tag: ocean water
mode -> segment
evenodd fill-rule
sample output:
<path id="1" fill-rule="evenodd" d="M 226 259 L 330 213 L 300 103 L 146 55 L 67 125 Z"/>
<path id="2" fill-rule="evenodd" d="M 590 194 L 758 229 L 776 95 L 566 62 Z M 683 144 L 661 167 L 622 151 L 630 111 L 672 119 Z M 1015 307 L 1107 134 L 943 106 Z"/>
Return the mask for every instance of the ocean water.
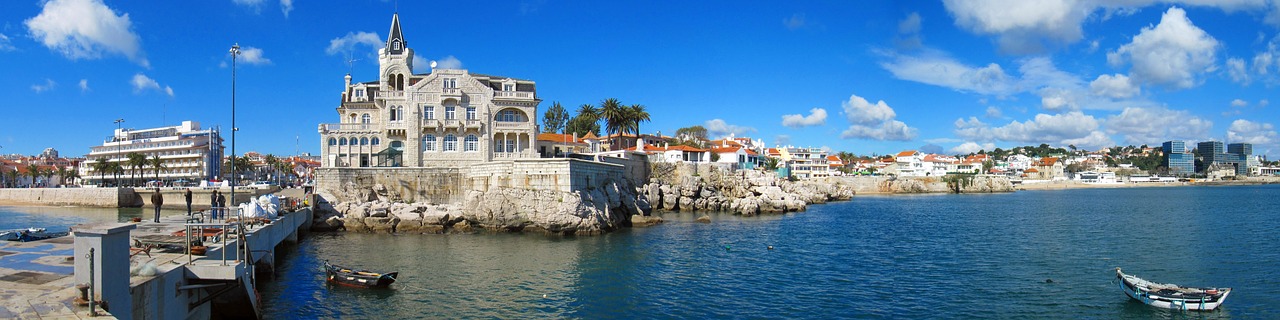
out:
<path id="1" fill-rule="evenodd" d="M 516 234 L 416 235 L 314 233 L 279 253 L 274 278 L 258 282 L 267 318 L 352 318 L 371 319 L 434 318 L 748 318 L 752 319 L 843 318 L 1213 318 L 1280 318 L 1280 186 L 1259 186 L 1096 189 L 969 195 L 857 196 L 852 201 L 810 206 L 808 212 L 756 217 L 711 214 L 712 224 L 697 223 L 693 213 L 666 213 L 667 224 L 591 237 L 568 237 Z M 1220 311 L 1184 313 L 1148 307 L 1125 296 L 1113 283 L 1115 266 L 1149 280 L 1187 285 L 1231 287 L 1235 290 Z M 388 290 L 364 290 L 326 285 L 320 266 L 325 259 L 339 265 L 400 272 L 399 280 Z M 64 218 L 60 215 L 16 213 L 10 208 L 0 208 L 4 224 L 16 215 Z"/>
<path id="2" fill-rule="evenodd" d="M 1236 288 L 1221 310 L 1188 315 L 1195 318 L 1280 318 L 1280 186 L 1260 186 L 1094 189 L 967 195 L 857 196 L 852 201 L 810 206 L 807 212 L 776 216 L 746 217 L 713 214 L 710 225 L 694 222 L 695 214 L 666 213 L 667 224 L 592 237 L 569 237 L 511 234 L 432 235 L 313 234 L 278 259 L 277 278 L 260 283 L 268 318 L 325 318 L 737 318 L 768 319 L 823 318 L 1181 318 L 1183 313 L 1148 307 L 1125 296 L 1113 283 L 1115 267 L 1154 281 Z M 391 290 L 363 290 L 325 285 L 320 265 L 326 259 L 336 264 L 401 272 Z"/>

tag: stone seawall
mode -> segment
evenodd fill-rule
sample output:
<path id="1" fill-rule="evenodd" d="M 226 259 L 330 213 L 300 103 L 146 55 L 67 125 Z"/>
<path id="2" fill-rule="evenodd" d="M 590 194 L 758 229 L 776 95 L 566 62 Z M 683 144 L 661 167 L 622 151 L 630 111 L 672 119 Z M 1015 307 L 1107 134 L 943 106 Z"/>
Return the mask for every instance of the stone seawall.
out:
<path id="1" fill-rule="evenodd" d="M 979 175 L 959 178 L 954 178 L 949 185 L 949 178 L 935 177 L 901 177 L 879 176 L 850 176 L 834 177 L 840 184 L 848 186 L 860 194 L 901 194 L 924 193 L 956 193 L 955 187 L 959 185 L 959 193 L 976 193 L 1009 192 L 1016 191 L 1008 177 Z"/>
<path id="2" fill-rule="evenodd" d="M 321 198 L 312 229 L 375 232 L 428 233 L 469 232 L 474 230 L 509 231 L 536 231 L 560 234 L 598 234 L 629 225 L 631 215 L 649 212 L 649 204 L 637 198 L 635 184 L 630 177 L 646 170 L 633 170 L 621 161 L 603 162 L 563 159 L 525 159 L 480 164 L 456 168 L 321 168 L 316 171 L 317 193 Z"/>
<path id="3" fill-rule="evenodd" d="M 141 205 L 140 201 L 132 189 L 124 188 L 5 188 L 0 190 L 0 202 L 24 205 L 105 207 L 113 208 L 120 207 L 135 207 Z"/>

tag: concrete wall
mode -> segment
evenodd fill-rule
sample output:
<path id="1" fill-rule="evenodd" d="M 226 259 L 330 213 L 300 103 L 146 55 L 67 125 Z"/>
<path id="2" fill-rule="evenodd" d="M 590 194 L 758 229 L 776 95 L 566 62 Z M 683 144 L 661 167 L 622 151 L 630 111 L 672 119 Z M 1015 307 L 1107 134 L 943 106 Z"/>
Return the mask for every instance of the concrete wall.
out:
<path id="1" fill-rule="evenodd" d="M 20 204 L 58 206 L 78 206 L 101 207 L 127 207 L 136 203 L 136 198 L 132 189 L 104 188 L 5 188 L 0 190 L 0 201 Z"/>
<path id="2" fill-rule="evenodd" d="M 191 188 L 193 194 L 192 201 L 192 211 L 207 210 L 211 203 L 211 196 L 215 190 L 221 193 L 227 200 L 228 207 L 238 203 L 245 202 L 254 197 L 279 191 L 278 187 L 263 188 L 263 189 L 243 187 L 237 187 L 234 201 L 230 197 L 230 188 L 196 188 Z M 161 193 L 164 199 L 162 207 L 168 209 L 185 209 L 186 205 L 184 195 L 186 188 L 162 188 Z M 145 208 L 152 208 L 151 196 L 157 188 L 137 188 L 125 190 L 137 190 L 129 192 L 136 192 L 141 206 Z"/>

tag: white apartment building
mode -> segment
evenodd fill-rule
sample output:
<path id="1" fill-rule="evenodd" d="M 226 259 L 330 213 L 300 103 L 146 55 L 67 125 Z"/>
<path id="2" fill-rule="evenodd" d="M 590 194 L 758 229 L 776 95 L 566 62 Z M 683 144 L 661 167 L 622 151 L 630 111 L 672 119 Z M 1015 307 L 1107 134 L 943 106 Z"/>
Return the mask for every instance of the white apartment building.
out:
<path id="1" fill-rule="evenodd" d="M 433 63 L 430 73 L 417 75 L 412 72 L 414 51 L 407 46 L 397 14 L 393 16 L 390 32 L 385 47 L 379 50 L 379 71 L 377 81 L 353 83 L 348 73 L 337 111 L 340 123 L 320 124 L 322 167 L 461 167 L 484 162 L 522 158 L 537 158 L 536 141 L 537 136 L 536 111 L 539 102 L 534 81 L 471 73 L 467 70 L 438 68 Z"/>
<path id="2" fill-rule="evenodd" d="M 202 129 L 197 121 L 183 121 L 181 125 L 144 129 L 134 129 L 124 128 L 118 129 L 101 145 L 92 147 L 79 168 L 79 174 L 84 185 L 97 185 L 103 183 L 104 175 L 94 170 L 94 165 L 100 158 L 105 159 L 110 163 L 119 163 L 125 170 L 125 175 L 133 169 L 128 163 L 128 154 L 133 153 L 141 154 L 149 160 L 156 156 L 163 160 L 163 168 L 159 173 L 159 181 L 170 182 L 184 180 L 191 183 L 217 178 L 221 171 L 223 152 L 223 142 L 218 129 Z M 153 166 L 149 164 L 140 169 L 146 181 L 155 180 L 156 174 Z M 108 173 L 104 177 L 108 181 L 114 178 L 112 174 Z"/>

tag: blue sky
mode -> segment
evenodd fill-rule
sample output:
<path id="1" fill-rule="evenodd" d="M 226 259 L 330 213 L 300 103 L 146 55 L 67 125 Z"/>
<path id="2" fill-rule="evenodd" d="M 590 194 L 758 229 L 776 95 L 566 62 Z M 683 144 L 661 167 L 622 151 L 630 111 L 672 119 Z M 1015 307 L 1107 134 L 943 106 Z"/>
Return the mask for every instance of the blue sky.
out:
<path id="1" fill-rule="evenodd" d="M 158 1 L 53 0 L 0 2 L 0 93 L 6 97 L 0 122 L 0 153 L 36 154 L 50 146 L 68 155 L 82 155 L 109 135 L 115 118 L 124 118 L 126 127 L 147 128 L 188 120 L 230 128 L 231 78 L 229 47 L 237 42 L 246 53 L 239 58 L 237 93 L 238 150 L 290 155 L 297 151 L 319 153 L 318 124 L 339 122 L 335 112 L 344 76 L 351 69 L 356 82 L 376 79 L 376 49 L 386 38 L 393 12 L 399 11 L 406 40 L 422 60 L 457 65 L 476 73 L 537 80 L 542 111 L 556 101 L 571 109 L 608 98 L 645 105 L 654 119 L 640 130 L 670 134 L 678 128 L 702 124 L 714 134 L 758 137 L 771 144 L 823 147 L 862 154 L 885 154 L 910 149 L 954 153 L 1043 143 L 1092 149 L 1113 145 L 1155 145 L 1170 139 L 1252 142 L 1258 154 L 1280 155 L 1274 88 L 1280 81 L 1280 4 L 1270 0 L 1196 1 L 1015 1 L 791 1 L 747 3 L 736 1 L 487 1 L 425 2 L 274 0 Z"/>

